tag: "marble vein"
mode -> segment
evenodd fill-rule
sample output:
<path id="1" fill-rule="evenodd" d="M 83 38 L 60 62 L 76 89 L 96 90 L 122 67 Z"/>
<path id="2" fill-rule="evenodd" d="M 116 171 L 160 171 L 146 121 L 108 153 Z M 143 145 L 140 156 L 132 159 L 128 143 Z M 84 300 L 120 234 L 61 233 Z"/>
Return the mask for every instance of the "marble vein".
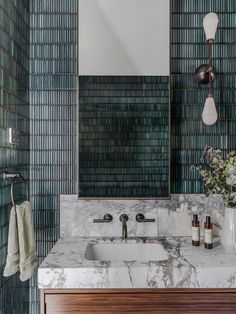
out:
<path id="1" fill-rule="evenodd" d="M 71 288 L 236 288 L 236 256 L 226 255 L 220 244 L 216 242 L 212 250 L 206 250 L 203 246 L 197 247 L 191 247 L 191 238 L 187 237 L 131 238 L 127 241 L 136 242 L 161 242 L 163 246 L 168 253 L 169 259 L 162 261 L 151 261 L 147 262 L 129 261 L 118 262 L 116 261 L 96 261 L 86 260 L 84 257 L 85 250 L 88 243 L 99 243 L 122 242 L 120 238 L 71 238 L 60 238 L 39 268 L 38 279 L 39 288 L 64 288 L 62 289 Z"/>
<path id="2" fill-rule="evenodd" d="M 210 215 L 214 224 L 214 235 L 219 236 L 221 232 L 221 228 L 223 220 L 224 205 L 220 196 L 214 195 L 207 197 L 201 194 L 173 194 L 170 200 L 78 200 L 77 195 L 61 195 L 60 202 L 60 237 L 103 237 L 121 236 L 121 225 L 119 220 L 119 216 L 124 213 L 129 216 L 128 227 L 128 232 L 129 236 L 147 236 L 151 237 L 160 236 L 191 236 L 191 220 L 193 214 L 198 214 L 200 219 L 202 228 L 204 224 L 205 216 Z M 102 218 L 105 213 L 112 213 L 113 219 L 112 223 L 102 225 L 93 223 L 93 218 Z M 148 218 L 155 218 L 155 223 L 137 223 L 135 217 L 138 213 L 142 213 Z"/>

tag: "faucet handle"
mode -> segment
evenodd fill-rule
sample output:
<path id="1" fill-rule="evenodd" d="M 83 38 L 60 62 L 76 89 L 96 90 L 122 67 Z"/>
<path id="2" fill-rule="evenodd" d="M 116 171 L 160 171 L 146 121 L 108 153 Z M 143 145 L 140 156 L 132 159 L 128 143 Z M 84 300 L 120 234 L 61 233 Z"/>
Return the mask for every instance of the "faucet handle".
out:
<path id="1" fill-rule="evenodd" d="M 121 214 L 119 218 L 121 222 L 124 220 L 127 222 L 128 220 L 128 215 L 124 214 L 122 214 L 122 216 Z"/>
<path id="2" fill-rule="evenodd" d="M 157 221 L 153 218 L 147 219 L 149 218 L 146 219 L 144 215 L 140 213 L 136 215 L 136 221 L 139 222 L 154 222 Z"/>
<path id="3" fill-rule="evenodd" d="M 96 223 L 107 223 L 112 221 L 113 219 L 112 215 L 108 213 L 104 215 L 102 219 L 94 219 L 93 222 Z"/>

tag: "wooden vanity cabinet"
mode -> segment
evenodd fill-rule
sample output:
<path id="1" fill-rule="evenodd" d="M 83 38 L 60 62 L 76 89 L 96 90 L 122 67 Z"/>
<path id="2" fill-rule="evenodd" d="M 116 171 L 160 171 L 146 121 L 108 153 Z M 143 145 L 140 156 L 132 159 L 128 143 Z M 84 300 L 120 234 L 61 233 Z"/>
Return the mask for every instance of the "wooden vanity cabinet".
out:
<path id="1" fill-rule="evenodd" d="M 67 289 L 63 290 L 57 289 L 55 290 L 49 289 L 47 290 L 41 290 L 41 314 L 75 314 L 79 313 L 104 314 L 121 314 L 125 313 L 129 314 L 140 313 L 170 314 L 177 313 L 194 314 L 213 313 L 236 314 L 236 289 L 77 289 L 71 290 Z"/>

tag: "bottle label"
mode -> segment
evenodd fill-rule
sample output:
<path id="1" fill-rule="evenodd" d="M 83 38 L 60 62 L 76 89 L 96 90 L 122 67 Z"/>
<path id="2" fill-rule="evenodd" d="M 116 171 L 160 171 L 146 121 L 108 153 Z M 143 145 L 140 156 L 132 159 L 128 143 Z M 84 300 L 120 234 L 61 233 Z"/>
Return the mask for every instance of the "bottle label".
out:
<path id="1" fill-rule="evenodd" d="M 198 227 L 192 227 L 192 240 L 195 241 L 200 241 L 200 228 Z"/>
<path id="2" fill-rule="evenodd" d="M 205 240 L 205 243 L 208 244 L 212 244 L 213 242 L 212 229 L 205 229 L 205 238 L 204 236 Z"/>

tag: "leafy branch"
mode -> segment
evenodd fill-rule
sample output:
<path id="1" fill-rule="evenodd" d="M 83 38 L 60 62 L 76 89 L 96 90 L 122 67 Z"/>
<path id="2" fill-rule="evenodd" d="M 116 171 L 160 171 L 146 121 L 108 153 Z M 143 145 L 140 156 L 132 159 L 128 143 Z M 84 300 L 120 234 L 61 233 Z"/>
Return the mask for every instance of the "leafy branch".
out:
<path id="1" fill-rule="evenodd" d="M 199 172 L 201 176 L 205 193 L 208 197 L 211 194 L 221 194 L 227 207 L 236 208 L 236 151 L 231 152 L 224 158 L 221 150 L 206 146 L 204 150 L 198 167 L 195 167 Z"/>

